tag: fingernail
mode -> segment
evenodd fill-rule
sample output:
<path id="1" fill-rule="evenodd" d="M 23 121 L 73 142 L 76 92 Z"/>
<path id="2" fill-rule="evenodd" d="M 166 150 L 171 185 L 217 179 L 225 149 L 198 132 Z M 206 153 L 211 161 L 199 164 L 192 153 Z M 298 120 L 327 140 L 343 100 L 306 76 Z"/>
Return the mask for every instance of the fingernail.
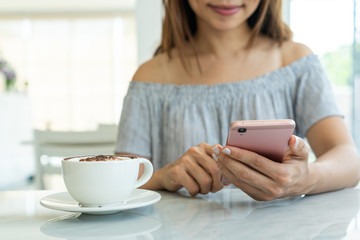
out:
<path id="1" fill-rule="evenodd" d="M 222 175 L 222 172 L 220 168 L 217 168 L 217 169 Z"/>
<path id="2" fill-rule="evenodd" d="M 294 147 L 297 148 L 300 142 L 300 141 L 299 137 L 295 136 L 296 141 Z"/>
<path id="3" fill-rule="evenodd" d="M 230 149 L 226 148 L 225 149 L 224 148 L 222 152 L 227 155 L 230 155 L 231 153 Z"/>
<path id="4" fill-rule="evenodd" d="M 220 154 L 220 151 L 218 147 L 216 146 L 211 149 L 213 150 L 215 154 Z"/>
<path id="5" fill-rule="evenodd" d="M 216 161 L 218 161 L 218 159 L 216 155 L 217 154 L 212 154 L 213 159 Z"/>

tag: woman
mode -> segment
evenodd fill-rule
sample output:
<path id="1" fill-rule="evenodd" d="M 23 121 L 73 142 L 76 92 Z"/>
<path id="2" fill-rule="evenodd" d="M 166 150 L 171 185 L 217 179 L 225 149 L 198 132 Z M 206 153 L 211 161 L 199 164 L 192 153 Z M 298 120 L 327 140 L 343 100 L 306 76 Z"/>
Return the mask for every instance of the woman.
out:
<path id="1" fill-rule="evenodd" d="M 125 99 L 121 117 L 116 153 L 121 154 L 134 154 L 149 158 L 156 169 L 150 181 L 142 187 L 149 189 L 175 191 L 184 186 L 193 195 L 219 191 L 223 186 L 221 179 L 222 174 L 235 185 L 256 200 L 267 200 L 305 194 L 311 194 L 354 186 L 358 183 L 360 172 L 359 156 L 334 99 L 329 82 L 317 56 L 307 47 L 291 41 L 291 30 L 281 21 L 281 0 L 241 0 L 237 1 L 205 0 L 164 0 L 165 16 L 161 43 L 154 57 L 139 68 L 134 76 Z M 280 119 L 293 118 L 297 125 L 294 135 L 289 142 L 289 148 L 281 164 L 254 153 L 238 148 L 225 146 L 229 123 L 236 120 Z M 317 158 L 316 162 L 308 162 L 309 148 L 302 138 L 306 138 Z"/>

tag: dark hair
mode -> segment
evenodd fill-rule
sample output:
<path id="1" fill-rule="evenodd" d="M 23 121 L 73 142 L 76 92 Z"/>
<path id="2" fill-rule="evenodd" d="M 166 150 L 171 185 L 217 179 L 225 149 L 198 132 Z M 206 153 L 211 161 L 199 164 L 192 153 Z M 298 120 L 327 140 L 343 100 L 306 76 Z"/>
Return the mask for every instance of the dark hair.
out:
<path id="1" fill-rule="evenodd" d="M 163 0 L 163 4 L 165 9 L 165 15 L 163 23 L 161 43 L 156 50 L 154 56 L 165 52 L 171 59 L 171 50 L 174 48 L 180 49 L 179 55 L 182 65 L 188 71 L 188 67 L 184 59 L 184 54 L 182 50 L 186 44 L 190 44 L 196 57 L 198 66 L 201 70 L 198 59 L 193 37 L 197 30 L 197 26 L 196 17 L 187 0 Z M 261 0 L 255 12 L 249 17 L 247 21 L 252 31 L 251 36 L 248 43 L 248 47 L 251 47 L 257 36 L 261 34 L 267 36 L 277 41 L 280 46 L 283 42 L 292 38 L 292 33 L 289 27 L 283 22 L 281 13 L 282 5 L 282 0 Z"/>

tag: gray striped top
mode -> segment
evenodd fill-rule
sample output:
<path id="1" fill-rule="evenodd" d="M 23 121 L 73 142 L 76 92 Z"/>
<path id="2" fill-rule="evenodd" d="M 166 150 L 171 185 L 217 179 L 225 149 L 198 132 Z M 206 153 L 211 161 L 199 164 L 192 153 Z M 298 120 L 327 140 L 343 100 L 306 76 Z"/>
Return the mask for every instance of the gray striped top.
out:
<path id="1" fill-rule="evenodd" d="M 252 79 L 236 82 L 212 85 L 180 85 L 136 82 L 131 82 L 123 104 L 123 108 L 120 120 L 116 152 L 129 153 L 151 158 L 155 169 L 160 168 L 182 156 L 189 147 L 205 142 L 211 145 L 216 144 L 225 145 L 228 131 L 229 123 L 236 120 L 294 119 L 296 123 L 295 134 L 301 137 L 305 136 L 310 127 L 318 121 L 329 116 L 342 115 L 335 101 L 330 82 L 317 56 L 313 55 L 308 55 L 287 66 Z"/>

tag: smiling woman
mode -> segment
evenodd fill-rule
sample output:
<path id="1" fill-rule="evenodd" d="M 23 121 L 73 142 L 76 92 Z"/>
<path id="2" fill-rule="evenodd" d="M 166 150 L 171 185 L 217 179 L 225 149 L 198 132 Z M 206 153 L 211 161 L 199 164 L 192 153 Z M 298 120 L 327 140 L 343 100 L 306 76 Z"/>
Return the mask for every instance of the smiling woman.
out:
<path id="1" fill-rule="evenodd" d="M 360 165 L 359 156 L 336 101 L 327 75 L 318 57 L 306 45 L 293 41 L 290 30 L 281 18 L 281 0 L 246 0 L 238 1 L 202 0 L 164 0 L 165 16 L 163 23 L 162 40 L 153 58 L 140 66 L 136 72 L 127 92 L 121 117 L 116 152 L 142 156 L 152 160 L 156 170 L 153 176 L 144 188 L 160 190 L 177 191 L 184 186 L 192 196 L 221 190 L 224 185 L 221 180 L 223 176 L 254 199 L 264 201 L 293 196 L 318 193 L 355 186 L 360 180 Z M 241 120 L 266 120 L 271 119 L 293 119 L 296 123 L 294 135 L 287 143 L 288 148 L 280 164 L 272 157 L 268 157 L 237 147 L 227 145 L 227 133 L 230 122 Z M 317 158 L 315 162 L 309 162 L 310 149 L 305 140 L 306 138 Z"/>

